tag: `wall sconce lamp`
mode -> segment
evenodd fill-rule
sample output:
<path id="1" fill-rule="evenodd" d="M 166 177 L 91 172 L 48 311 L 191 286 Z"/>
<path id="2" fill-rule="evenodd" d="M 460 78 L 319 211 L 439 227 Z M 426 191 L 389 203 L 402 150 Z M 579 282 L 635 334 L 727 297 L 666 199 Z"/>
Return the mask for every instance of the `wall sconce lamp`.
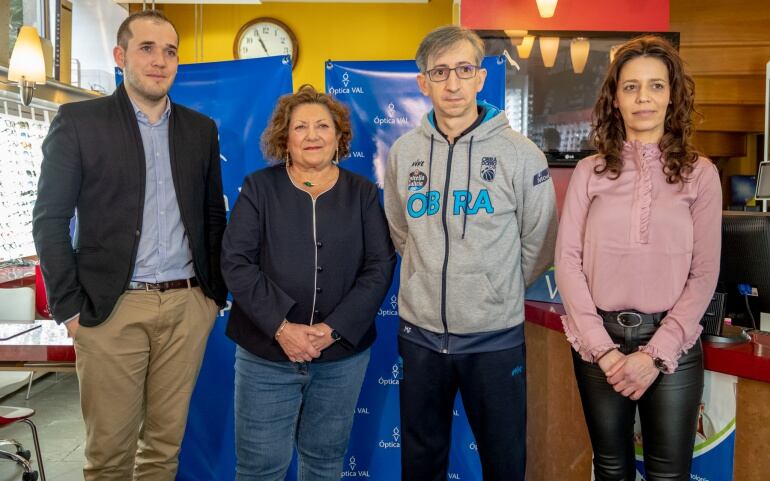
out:
<path id="1" fill-rule="evenodd" d="M 554 66 L 558 51 L 560 41 L 559 37 L 539 37 L 539 43 L 544 66 L 549 69 Z"/>
<path id="2" fill-rule="evenodd" d="M 525 59 L 529 58 L 534 42 L 536 36 L 530 35 L 525 35 L 522 39 L 521 44 L 516 46 L 518 54 L 521 59 Z"/>
<path id="3" fill-rule="evenodd" d="M 35 26 L 22 26 L 20 30 L 10 59 L 8 73 L 8 81 L 18 83 L 20 90 L 20 98 L 23 105 L 27 106 L 31 103 L 34 93 L 35 84 L 46 84 L 45 62 L 40 39 Z"/>
<path id="4" fill-rule="evenodd" d="M 576 74 L 581 74 L 584 70 L 590 50 L 590 43 L 588 39 L 583 37 L 579 37 L 572 40 L 570 44 L 570 53 L 573 69 Z"/>
<path id="5" fill-rule="evenodd" d="M 553 17 L 558 0 L 536 0 L 536 1 L 540 16 L 543 18 L 549 18 Z"/>

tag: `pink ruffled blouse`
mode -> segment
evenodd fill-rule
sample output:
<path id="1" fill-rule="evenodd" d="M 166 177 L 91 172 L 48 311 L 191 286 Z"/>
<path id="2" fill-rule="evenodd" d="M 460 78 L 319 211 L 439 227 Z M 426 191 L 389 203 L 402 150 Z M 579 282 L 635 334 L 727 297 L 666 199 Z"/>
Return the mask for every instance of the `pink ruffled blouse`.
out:
<path id="1" fill-rule="evenodd" d="M 685 184 L 667 184 L 658 145 L 626 142 L 622 154 L 624 165 L 620 177 L 615 180 L 594 174 L 593 169 L 604 161 L 600 155 L 588 157 L 578 163 L 570 181 L 561 217 L 556 249 L 556 280 L 567 315 L 562 318 L 567 339 L 584 360 L 592 362 L 605 351 L 618 346 L 612 341 L 596 311 L 597 307 L 607 311 L 633 309 L 647 313 L 669 311 L 651 341 L 639 349 L 665 362 L 666 372 L 673 372 L 681 355 L 694 345 L 702 329 L 699 323 L 714 292 L 719 272 L 721 236 L 721 186 L 716 168 L 707 158 L 699 158 Z"/>

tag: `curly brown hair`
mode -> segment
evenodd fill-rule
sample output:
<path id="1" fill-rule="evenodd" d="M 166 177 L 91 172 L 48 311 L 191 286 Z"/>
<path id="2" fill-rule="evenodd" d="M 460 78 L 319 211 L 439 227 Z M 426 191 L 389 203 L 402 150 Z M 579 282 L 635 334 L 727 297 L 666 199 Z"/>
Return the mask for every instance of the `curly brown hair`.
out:
<path id="1" fill-rule="evenodd" d="M 265 157 L 272 160 L 274 164 L 286 162 L 288 154 L 287 145 L 289 130 L 289 124 L 293 110 L 299 105 L 315 103 L 325 106 L 330 112 L 338 138 L 338 154 L 340 159 L 347 157 L 350 151 L 350 144 L 352 137 L 352 132 L 348 109 L 341 103 L 325 93 L 317 91 L 312 85 L 304 84 L 293 94 L 288 94 L 280 97 L 267 127 L 261 137 L 262 150 Z"/>
<path id="2" fill-rule="evenodd" d="M 594 172 L 599 175 L 609 172 L 609 179 L 618 179 L 623 167 L 622 154 L 625 132 L 624 122 L 619 110 L 613 106 L 616 95 L 621 70 L 627 62 L 638 57 L 649 57 L 661 60 L 668 70 L 670 89 L 670 104 L 667 110 L 664 123 L 664 133 L 658 144 L 664 160 L 663 171 L 669 184 L 686 182 L 699 155 L 692 145 L 691 140 L 694 110 L 694 80 L 685 72 L 683 62 L 676 49 L 666 39 L 652 35 L 645 35 L 628 41 L 619 47 L 601 88 L 599 97 L 594 108 L 594 127 L 591 135 L 593 143 L 604 158 L 604 164 L 595 167 Z"/>

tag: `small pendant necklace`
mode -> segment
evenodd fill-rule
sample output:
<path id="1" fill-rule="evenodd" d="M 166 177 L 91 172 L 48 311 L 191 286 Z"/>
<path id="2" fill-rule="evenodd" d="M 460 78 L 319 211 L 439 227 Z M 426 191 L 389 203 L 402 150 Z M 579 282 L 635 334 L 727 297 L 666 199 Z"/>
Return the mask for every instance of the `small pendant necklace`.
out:
<path id="1" fill-rule="evenodd" d="M 321 187 L 327 184 L 336 177 L 333 173 L 332 176 L 329 178 L 321 182 L 315 182 L 308 180 L 302 181 L 301 184 L 309 188 L 317 187 Z M 290 167 L 288 170 L 295 170 Z M 290 176 L 294 177 L 291 173 L 290 171 Z"/>

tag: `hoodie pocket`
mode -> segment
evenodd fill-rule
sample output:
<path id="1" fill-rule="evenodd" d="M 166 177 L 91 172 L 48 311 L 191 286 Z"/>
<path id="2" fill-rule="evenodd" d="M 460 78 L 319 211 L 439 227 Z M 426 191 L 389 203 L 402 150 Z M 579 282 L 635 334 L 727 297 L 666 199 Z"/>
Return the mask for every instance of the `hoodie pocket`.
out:
<path id="1" fill-rule="evenodd" d="M 433 332 L 444 332 L 443 324 L 440 319 L 440 274 L 433 274 L 422 272 L 414 272 L 400 288 L 399 309 L 399 315 L 408 322 Z"/>
<path id="2" fill-rule="evenodd" d="M 479 273 L 471 274 L 453 274 L 448 276 L 446 296 L 448 329 L 450 333 L 460 334 L 475 333 L 489 330 L 490 326 L 496 325 L 501 319 L 504 308 L 504 300 L 495 290 L 486 274 Z"/>

